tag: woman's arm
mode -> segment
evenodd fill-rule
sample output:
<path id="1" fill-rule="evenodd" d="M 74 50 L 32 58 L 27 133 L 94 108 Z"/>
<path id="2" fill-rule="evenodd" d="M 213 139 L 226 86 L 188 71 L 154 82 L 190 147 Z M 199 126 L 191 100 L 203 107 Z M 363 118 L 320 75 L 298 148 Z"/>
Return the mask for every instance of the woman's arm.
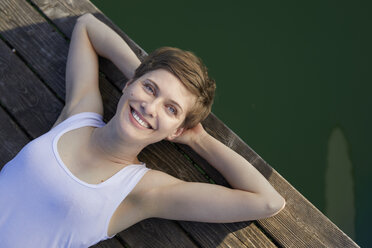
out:
<path id="1" fill-rule="evenodd" d="M 256 168 L 240 155 L 228 147 L 223 144 L 205 131 L 199 123 L 201 129 L 198 135 L 187 144 L 201 156 L 205 159 L 215 168 L 220 172 L 233 188 L 242 190 L 261 195 L 270 199 L 270 202 L 275 209 L 281 209 L 285 202 L 284 198 L 280 195 L 277 192 L 260 172 Z"/>
<path id="2" fill-rule="evenodd" d="M 85 14 L 78 18 L 78 21 L 84 23 L 90 40 L 97 54 L 110 60 L 120 69 L 129 80 L 133 77 L 136 68 L 140 65 L 140 61 L 135 54 L 128 45 L 118 34 L 105 24 L 89 13 Z"/>
<path id="3" fill-rule="evenodd" d="M 185 182 L 164 173 L 156 171 L 151 171 L 152 175 L 152 182 L 151 189 L 144 193 L 141 197 L 142 201 L 140 205 L 144 206 L 146 216 L 181 220 L 185 220 L 209 222 L 231 222 L 253 220 L 273 216 L 283 209 L 285 205 L 285 200 L 253 166 L 241 156 L 214 138 L 206 132 L 200 123 L 195 128 L 187 130 L 180 136 L 171 141 L 187 144 L 203 157 L 223 175 L 234 189 L 231 189 L 223 186 L 204 183 Z"/>
<path id="4" fill-rule="evenodd" d="M 139 66 L 140 61 L 122 38 L 106 25 L 90 14 L 85 14 L 78 18 L 73 31 L 70 43 L 66 67 L 66 104 L 54 126 L 70 116 L 82 112 L 95 112 L 103 115 L 103 107 L 101 95 L 99 90 L 98 55 L 102 56 L 110 60 L 129 78 L 133 77 L 135 69 Z"/>

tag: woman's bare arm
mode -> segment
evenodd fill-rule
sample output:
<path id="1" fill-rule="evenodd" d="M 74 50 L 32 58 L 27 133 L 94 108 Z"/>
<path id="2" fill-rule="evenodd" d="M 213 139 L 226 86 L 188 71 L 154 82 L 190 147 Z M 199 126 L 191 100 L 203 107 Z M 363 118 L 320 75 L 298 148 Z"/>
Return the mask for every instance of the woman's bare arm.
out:
<path id="1" fill-rule="evenodd" d="M 114 31 L 91 14 L 85 14 L 78 18 L 73 31 L 70 43 L 66 69 L 66 104 L 54 126 L 70 116 L 82 112 L 95 112 L 103 115 L 103 106 L 101 96 L 99 89 L 98 59 L 98 55 L 106 58 L 110 60 L 124 73 L 126 77 L 131 78 L 134 74 L 135 69 L 139 66 L 140 61 L 122 38 Z"/>
<path id="2" fill-rule="evenodd" d="M 190 146 L 201 156 L 205 159 L 215 168 L 219 171 L 234 189 L 239 189 L 264 196 L 271 200 L 272 205 L 276 208 L 281 208 L 285 202 L 283 198 L 277 192 L 260 172 L 256 168 L 240 155 L 219 141 L 209 134 L 203 129 L 202 134 L 198 136 L 198 139 L 189 143 Z"/>
<path id="3" fill-rule="evenodd" d="M 199 183 L 185 182 L 164 173 L 153 171 L 153 184 L 150 190 L 145 193 L 142 204 L 145 206 L 147 216 L 183 220 L 188 220 L 208 222 L 230 222 L 250 220 L 265 218 L 274 215 L 284 208 L 285 204 L 285 200 L 257 170 L 246 160 L 241 156 L 208 134 L 200 124 L 193 129 L 188 130 L 182 135 L 172 141 L 184 143 L 189 145 L 200 155 L 204 158 L 222 174 L 234 189 L 231 189 L 223 186 L 204 183 Z"/>

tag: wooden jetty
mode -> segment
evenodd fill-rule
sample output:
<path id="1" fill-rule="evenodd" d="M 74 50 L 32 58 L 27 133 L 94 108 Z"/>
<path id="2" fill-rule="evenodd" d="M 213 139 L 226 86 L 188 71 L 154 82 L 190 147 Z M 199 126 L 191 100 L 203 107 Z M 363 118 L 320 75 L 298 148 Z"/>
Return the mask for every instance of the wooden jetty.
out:
<path id="1" fill-rule="evenodd" d="M 2 166 L 14 156 L 25 144 L 49 130 L 63 107 L 65 91 L 65 71 L 69 42 L 76 19 L 81 15 L 90 12 L 111 27 L 128 42 L 139 58 L 143 59 L 147 54 L 121 30 L 117 27 L 90 2 L 86 0 L 0 0 L 0 165 Z M 263 174 L 286 200 L 286 208 L 274 217 L 255 221 L 221 224 L 166 220 L 153 218 L 141 222 L 118 234 L 112 239 L 99 243 L 95 247 L 220 247 L 356 247 L 359 246 L 345 234 L 305 198 L 213 114 L 202 123 L 208 132 L 243 156 Z M 214 183 L 229 186 L 223 177 L 204 160 L 186 146 L 163 141 L 146 148 L 140 155 L 140 160 L 146 162 L 148 167 L 164 171 L 183 180 Z M 100 86 L 105 106 L 105 122 L 115 114 L 116 105 L 127 79 L 110 61 L 100 58 Z"/>

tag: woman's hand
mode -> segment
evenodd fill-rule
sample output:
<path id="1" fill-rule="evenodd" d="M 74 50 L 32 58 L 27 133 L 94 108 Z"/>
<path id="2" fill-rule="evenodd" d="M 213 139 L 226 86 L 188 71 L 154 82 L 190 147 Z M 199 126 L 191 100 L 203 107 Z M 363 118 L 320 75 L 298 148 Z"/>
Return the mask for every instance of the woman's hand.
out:
<path id="1" fill-rule="evenodd" d="M 177 137 L 169 141 L 185 144 L 191 146 L 191 144 L 193 144 L 199 142 L 205 135 L 209 135 L 208 134 L 204 129 L 201 123 L 198 123 L 196 126 L 190 129 L 184 129 L 184 131 Z"/>

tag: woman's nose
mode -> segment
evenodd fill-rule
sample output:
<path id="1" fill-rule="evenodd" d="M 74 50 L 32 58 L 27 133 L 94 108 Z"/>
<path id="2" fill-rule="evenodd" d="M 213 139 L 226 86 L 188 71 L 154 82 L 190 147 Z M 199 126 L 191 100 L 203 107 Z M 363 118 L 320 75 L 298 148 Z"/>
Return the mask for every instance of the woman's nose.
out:
<path id="1" fill-rule="evenodd" d="M 155 100 L 147 102 L 142 102 L 141 105 L 142 109 L 144 113 L 144 114 L 149 115 L 152 117 L 155 117 L 156 116 L 157 106 L 156 108 L 157 104 L 157 101 Z"/>

